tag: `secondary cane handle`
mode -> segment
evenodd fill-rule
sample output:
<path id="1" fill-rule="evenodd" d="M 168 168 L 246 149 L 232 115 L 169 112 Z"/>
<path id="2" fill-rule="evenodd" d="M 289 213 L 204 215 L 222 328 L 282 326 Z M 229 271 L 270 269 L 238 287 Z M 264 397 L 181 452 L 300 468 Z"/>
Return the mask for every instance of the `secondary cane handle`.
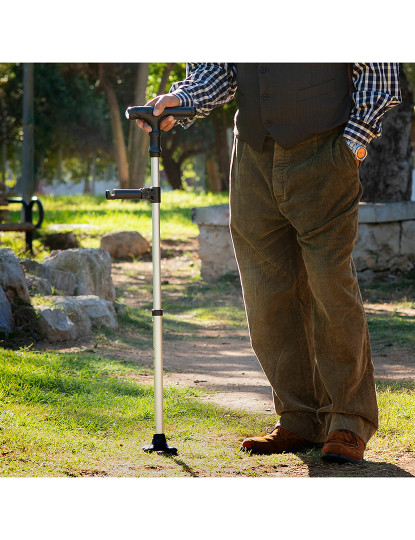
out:
<path id="1" fill-rule="evenodd" d="M 152 130 L 149 134 L 150 136 L 150 144 L 149 151 L 151 157 L 158 157 L 161 155 L 160 138 L 161 140 L 160 124 L 163 119 L 168 116 L 172 116 L 176 119 L 185 118 L 191 118 L 195 116 L 196 112 L 195 107 L 171 107 L 165 108 L 161 114 L 157 116 L 153 115 L 154 107 L 150 106 L 131 106 L 133 107 L 128 107 L 125 113 L 127 119 L 132 120 L 141 119 L 151 126 Z"/>

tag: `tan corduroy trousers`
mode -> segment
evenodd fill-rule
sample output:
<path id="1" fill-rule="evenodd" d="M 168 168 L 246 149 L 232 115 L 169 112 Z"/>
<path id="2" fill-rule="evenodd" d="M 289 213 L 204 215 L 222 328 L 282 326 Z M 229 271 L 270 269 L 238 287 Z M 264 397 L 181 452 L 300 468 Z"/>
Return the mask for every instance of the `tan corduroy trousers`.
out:
<path id="1" fill-rule="evenodd" d="M 378 412 L 367 324 L 352 257 L 358 222 L 358 205 L 362 191 L 356 162 L 342 135 L 343 129 L 338 129 L 313 137 L 286 151 L 267 137 L 263 151 L 257 152 L 247 144 L 235 139 L 231 171 L 230 205 L 231 209 L 230 227 L 240 274 L 252 346 L 273 390 L 274 402 L 280 425 L 314 442 L 323 442 L 334 429 L 350 429 L 366 443 L 378 427 Z"/>

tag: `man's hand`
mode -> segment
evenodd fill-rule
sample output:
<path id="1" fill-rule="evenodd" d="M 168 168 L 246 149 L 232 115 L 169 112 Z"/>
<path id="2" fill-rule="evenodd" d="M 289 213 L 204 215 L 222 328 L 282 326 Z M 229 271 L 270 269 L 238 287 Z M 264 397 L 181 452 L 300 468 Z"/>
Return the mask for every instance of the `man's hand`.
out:
<path id="1" fill-rule="evenodd" d="M 158 96 L 146 103 L 146 106 L 154 106 L 154 116 L 158 116 L 163 112 L 166 107 L 178 107 L 180 104 L 179 99 L 173 94 L 166 94 L 164 95 Z M 160 128 L 164 131 L 168 131 L 174 127 L 175 121 L 174 116 L 168 116 L 164 118 L 160 124 Z M 139 127 L 146 132 L 151 132 L 152 128 L 147 123 L 140 119 L 137 119 L 136 122 Z"/>

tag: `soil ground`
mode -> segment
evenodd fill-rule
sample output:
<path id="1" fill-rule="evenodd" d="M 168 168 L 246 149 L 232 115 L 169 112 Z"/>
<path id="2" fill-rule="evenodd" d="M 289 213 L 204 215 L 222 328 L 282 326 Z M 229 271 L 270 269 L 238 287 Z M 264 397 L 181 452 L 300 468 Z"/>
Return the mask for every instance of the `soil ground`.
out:
<path id="1" fill-rule="evenodd" d="M 163 343 L 164 385 L 188 386 L 209 390 L 203 399 L 224 407 L 271 415 L 275 414 L 269 385 L 250 346 L 247 329 L 219 330 L 207 325 L 198 329 L 196 338 L 175 339 L 170 336 Z M 180 284 L 196 271 L 200 263 L 197 257 L 197 240 L 178 246 L 162 244 L 162 279 L 170 285 Z M 373 353 L 376 379 L 386 381 L 401 380 L 415 380 L 415 360 L 413 352 L 408 349 L 391 347 L 386 356 L 384 352 Z M 388 456 L 382 454 L 381 458 L 368 450 L 365 455 L 365 460 L 378 462 L 366 474 L 362 467 L 359 476 L 415 476 L 415 453 L 405 452 Z M 118 291 L 138 289 L 137 275 L 141 283 L 152 283 L 152 260 L 146 260 L 130 262 L 115 261 L 112 272 L 114 284 Z M 153 363 L 151 343 L 148 347 L 137 348 L 124 343 L 121 347 L 119 343 L 105 344 L 105 351 L 98 342 L 97 353 L 109 354 L 115 358 L 134 360 L 144 366 L 152 367 Z M 338 475 L 337 466 L 324 464 L 320 462 L 315 464 L 302 463 L 286 466 L 277 472 L 276 476 L 302 477 Z M 382 315 L 396 310 L 396 305 L 386 303 L 376 304 L 365 304 L 366 312 Z M 141 305 L 148 297 L 134 294 L 124 295 L 122 301 L 133 308 Z M 78 343 L 52 347 L 72 351 L 86 346 Z M 343 465 L 343 475 L 355 476 L 356 467 Z M 153 384 L 152 375 L 136 377 L 142 383 Z M 409 308 L 404 311 L 411 316 L 415 314 L 415 310 Z"/>

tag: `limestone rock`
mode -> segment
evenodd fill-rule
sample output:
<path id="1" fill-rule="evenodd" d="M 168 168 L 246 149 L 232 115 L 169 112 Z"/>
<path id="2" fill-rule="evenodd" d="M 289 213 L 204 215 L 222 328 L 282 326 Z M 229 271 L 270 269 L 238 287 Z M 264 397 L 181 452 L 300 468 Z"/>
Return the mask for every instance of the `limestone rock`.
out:
<path id="1" fill-rule="evenodd" d="M 42 235 L 42 239 L 44 244 L 48 249 L 53 250 L 63 250 L 75 248 L 79 248 L 79 243 L 74 233 L 70 231 L 70 232 L 53 233 L 47 234 Z"/>
<path id="2" fill-rule="evenodd" d="M 75 300 L 83 311 L 90 319 L 93 330 L 104 327 L 116 330 L 118 326 L 117 314 L 111 301 L 105 300 L 96 296 L 89 295 L 87 296 L 78 296 L 71 299 Z"/>
<path id="3" fill-rule="evenodd" d="M 38 295 L 47 296 L 52 295 L 52 290 L 50 282 L 47 279 L 29 274 L 26 276 L 26 280 L 31 295 Z"/>
<path id="4" fill-rule="evenodd" d="M 373 271 L 381 271 L 387 269 L 392 269 L 393 265 L 391 261 L 400 255 L 400 223 L 389 223 L 377 224 L 373 226 L 366 224 L 359 224 L 358 233 L 354 250 L 353 255 L 357 270 L 360 272 L 369 269 Z"/>
<path id="5" fill-rule="evenodd" d="M 87 248 L 80 248 L 61 251 L 54 251 L 42 264 L 48 268 L 72 273 L 75 279 L 74 296 L 90 295 L 94 295 L 112 302 L 115 300 L 115 291 L 111 276 L 111 257 L 109 253 L 101 248 L 97 249 Z"/>
<path id="6" fill-rule="evenodd" d="M 86 313 L 79 301 L 79 297 L 58 296 L 53 298 L 53 305 L 62 310 L 71 321 L 75 324 L 77 331 L 77 338 L 89 336 L 92 330 L 92 325 L 90 317 Z"/>
<path id="7" fill-rule="evenodd" d="M 103 328 L 118 329 L 118 325 L 117 316 L 112 303 L 97 296 L 88 296 L 67 297 L 63 296 L 49 296 L 42 299 L 42 302 L 47 302 L 47 305 L 41 304 L 35 304 L 34 307 L 38 317 L 38 330 L 42 338 L 48 341 L 53 342 L 73 340 L 90 336 L 93 330 Z"/>
<path id="8" fill-rule="evenodd" d="M 101 247 L 109 253 L 114 259 L 128 259 L 142 255 L 146 253 L 150 250 L 150 246 L 147 240 L 142 235 L 135 231 L 117 231 L 119 232 L 109 233 L 101 237 Z"/>
<path id="9" fill-rule="evenodd" d="M 37 314 L 37 328 L 41 337 L 46 340 L 52 342 L 70 341 L 76 339 L 78 334 L 76 325 L 69 318 L 63 310 L 52 306 L 42 305 L 34 306 Z"/>
<path id="10" fill-rule="evenodd" d="M 72 296 L 74 293 L 76 282 L 74 275 L 71 272 L 50 268 L 31 259 L 20 259 L 19 261 L 24 270 L 27 280 L 29 275 L 38 277 L 47 280 L 51 286 L 62 294 L 69 296 Z"/>
<path id="11" fill-rule="evenodd" d="M 0 287 L 0 333 L 8 334 L 12 332 L 14 328 L 14 324 L 13 319 L 11 306 L 1 286 Z"/>
<path id="12" fill-rule="evenodd" d="M 9 248 L 0 248 L 0 285 L 3 289 L 8 299 L 11 303 L 15 300 L 16 296 L 21 300 L 30 304 L 30 299 L 28 287 L 25 278 L 24 273 L 14 252 Z"/>

